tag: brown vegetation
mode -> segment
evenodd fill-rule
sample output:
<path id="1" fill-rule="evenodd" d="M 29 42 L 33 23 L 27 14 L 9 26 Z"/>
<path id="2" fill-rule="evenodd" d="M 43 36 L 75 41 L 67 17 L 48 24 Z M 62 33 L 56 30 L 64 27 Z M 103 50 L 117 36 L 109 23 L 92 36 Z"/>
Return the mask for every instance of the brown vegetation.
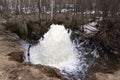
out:
<path id="1" fill-rule="evenodd" d="M 100 10 L 104 13 L 101 15 L 103 18 L 103 19 L 99 24 L 99 32 L 97 34 L 96 39 L 103 44 L 106 48 L 111 50 L 112 48 L 114 53 L 114 51 L 117 51 L 120 55 L 120 5 L 119 7 L 120 3 L 120 0 L 115 0 L 117 1 L 111 0 L 106 0 L 104 1 L 100 1 L 98 2 L 102 5 L 99 6 Z"/>

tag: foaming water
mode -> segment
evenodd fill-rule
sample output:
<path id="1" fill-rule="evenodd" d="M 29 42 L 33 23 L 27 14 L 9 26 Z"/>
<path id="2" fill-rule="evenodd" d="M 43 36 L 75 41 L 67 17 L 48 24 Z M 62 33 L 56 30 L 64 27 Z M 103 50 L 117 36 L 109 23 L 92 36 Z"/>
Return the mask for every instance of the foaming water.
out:
<path id="1" fill-rule="evenodd" d="M 36 64 L 40 64 L 49 66 L 53 66 L 61 70 L 61 71 L 63 70 L 71 72 L 73 70 L 75 70 L 79 62 L 79 59 L 76 48 L 75 47 L 71 41 L 70 38 L 71 31 L 69 34 L 68 32 L 64 27 L 63 25 L 51 25 L 50 30 L 44 35 L 44 39 L 40 39 L 39 42 L 39 44 L 35 46 L 30 49 L 30 59 L 31 63 Z"/>
<path id="2" fill-rule="evenodd" d="M 100 57 L 97 54 L 96 50 L 93 51 L 91 48 L 87 48 L 84 46 L 88 44 L 88 40 L 84 40 L 80 37 L 76 37 L 73 41 L 71 41 L 70 36 L 72 35 L 72 31 L 67 31 L 63 25 L 53 25 L 55 24 L 51 25 L 49 30 L 48 32 L 44 34 L 44 39 L 40 39 L 38 44 L 36 45 L 31 47 L 29 53 L 30 51 L 30 62 L 33 64 L 39 64 L 43 65 L 56 67 L 56 68 L 60 69 L 62 74 L 66 75 L 73 80 L 85 80 L 86 74 L 88 70 L 89 65 L 90 65 L 95 62 L 94 61 L 93 58 L 89 61 L 90 60 L 86 58 L 86 55 L 90 55 L 90 54 L 94 57 Z M 26 56 L 25 61 L 26 63 L 28 60 L 28 55 L 27 57 L 28 52 L 27 52 L 24 53 L 26 53 L 25 56 Z M 28 51 L 28 47 L 26 48 L 24 48 Z M 22 45 L 25 46 L 27 45 Z"/>

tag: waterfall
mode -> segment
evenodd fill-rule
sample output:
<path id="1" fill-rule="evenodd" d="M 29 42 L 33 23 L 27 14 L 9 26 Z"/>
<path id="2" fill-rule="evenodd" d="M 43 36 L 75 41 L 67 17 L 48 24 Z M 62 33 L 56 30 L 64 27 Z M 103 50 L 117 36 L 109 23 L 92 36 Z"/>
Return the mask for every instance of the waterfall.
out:
<path id="1" fill-rule="evenodd" d="M 87 58 L 85 56 L 89 54 L 90 54 L 94 57 L 98 57 L 97 52 L 96 50 L 92 51 L 92 49 L 84 47 L 84 45 L 86 45 L 88 41 L 86 40 L 80 40 L 83 39 L 79 37 L 79 39 L 77 38 L 75 38 L 72 42 L 70 38 L 72 31 L 65 29 L 64 25 L 58 25 L 52 24 L 54 25 L 51 25 L 49 30 L 48 32 L 44 34 L 44 38 L 39 40 L 39 42 L 38 44 L 31 47 L 29 52 L 30 54 L 30 61 L 31 63 L 36 65 L 39 64 L 43 65 L 50 66 L 58 68 L 61 72 L 61 73 L 70 77 L 72 77 L 72 80 L 76 80 L 77 79 L 82 80 L 80 79 L 84 80 L 85 78 L 86 73 L 89 66 L 87 63 Z M 28 51 L 28 44 L 26 44 L 27 46 L 25 54 L 26 57 L 25 62 L 29 61 L 28 60 L 28 55 L 27 57 Z M 91 59 L 90 64 L 94 63 L 94 60 L 92 60 Z M 26 46 L 24 45 L 23 45 L 24 47 Z M 81 41 L 83 42 L 80 42 Z"/>
<path id="2" fill-rule="evenodd" d="M 31 63 L 36 64 L 40 64 L 49 66 L 53 66 L 61 70 L 72 71 L 70 70 L 75 70 L 77 65 L 78 65 L 79 60 L 76 48 L 75 47 L 72 42 L 71 43 L 70 36 L 71 32 L 68 33 L 68 32 L 63 25 L 51 25 L 51 26 L 48 32 L 44 35 L 44 39 L 40 39 L 39 42 L 39 44 L 35 46 L 31 47 L 30 52 L 30 59 Z"/>

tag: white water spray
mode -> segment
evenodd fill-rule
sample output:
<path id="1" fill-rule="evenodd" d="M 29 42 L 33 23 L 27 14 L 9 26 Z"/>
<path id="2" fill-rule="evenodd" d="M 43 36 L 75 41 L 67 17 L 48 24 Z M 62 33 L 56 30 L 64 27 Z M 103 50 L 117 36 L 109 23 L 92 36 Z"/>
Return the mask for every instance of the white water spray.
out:
<path id="1" fill-rule="evenodd" d="M 69 34 L 68 32 L 64 27 L 63 25 L 51 25 L 50 29 L 44 36 L 44 40 L 41 39 L 39 40 L 40 42 L 37 46 L 31 47 L 30 52 L 30 59 L 33 64 L 40 64 L 44 65 L 57 67 L 58 69 L 63 70 L 69 71 L 74 70 L 75 70 L 77 65 L 78 65 L 79 60 L 76 48 L 75 47 L 72 43 L 70 39 L 70 37 L 71 31 Z"/>
<path id="2" fill-rule="evenodd" d="M 83 80 L 85 79 L 86 73 L 88 69 L 89 65 L 91 65 L 93 62 L 94 64 L 94 58 L 98 58 L 99 56 L 96 49 L 94 50 L 92 50 L 92 48 L 85 47 L 85 46 L 88 42 L 88 40 L 82 39 L 80 36 L 75 38 L 72 43 L 70 38 L 71 34 L 71 30 L 68 34 L 68 32 L 63 25 L 51 25 L 51 26 L 48 32 L 44 35 L 44 39 L 40 39 L 38 44 L 36 46 L 32 46 L 30 49 L 30 62 L 33 64 L 40 64 L 48 66 L 52 66 L 57 68 L 60 69 L 63 74 L 68 76 L 74 80 L 79 80 L 77 79 Z M 29 43 L 28 43 L 24 41 L 20 41 L 20 43 L 23 47 L 25 49 L 25 53 L 26 59 L 25 57 L 25 62 L 28 62 L 28 51 Z M 93 57 L 92 62 L 91 59 L 89 64 L 89 62 L 87 58 L 85 56 L 89 54 L 90 56 L 90 54 L 94 56 Z"/>

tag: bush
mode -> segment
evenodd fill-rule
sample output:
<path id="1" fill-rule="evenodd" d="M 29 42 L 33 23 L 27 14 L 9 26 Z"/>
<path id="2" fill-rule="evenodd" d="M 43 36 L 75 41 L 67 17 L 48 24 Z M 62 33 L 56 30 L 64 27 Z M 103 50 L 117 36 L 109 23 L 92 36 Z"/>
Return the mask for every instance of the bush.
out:
<path id="1" fill-rule="evenodd" d="M 99 28 L 100 31 L 96 34 L 95 39 L 96 39 L 101 43 L 108 49 L 112 49 L 114 51 L 118 51 L 116 52 L 120 54 L 120 17 L 114 17 L 116 18 L 112 18 L 108 20 L 104 20 L 100 23 Z"/>

